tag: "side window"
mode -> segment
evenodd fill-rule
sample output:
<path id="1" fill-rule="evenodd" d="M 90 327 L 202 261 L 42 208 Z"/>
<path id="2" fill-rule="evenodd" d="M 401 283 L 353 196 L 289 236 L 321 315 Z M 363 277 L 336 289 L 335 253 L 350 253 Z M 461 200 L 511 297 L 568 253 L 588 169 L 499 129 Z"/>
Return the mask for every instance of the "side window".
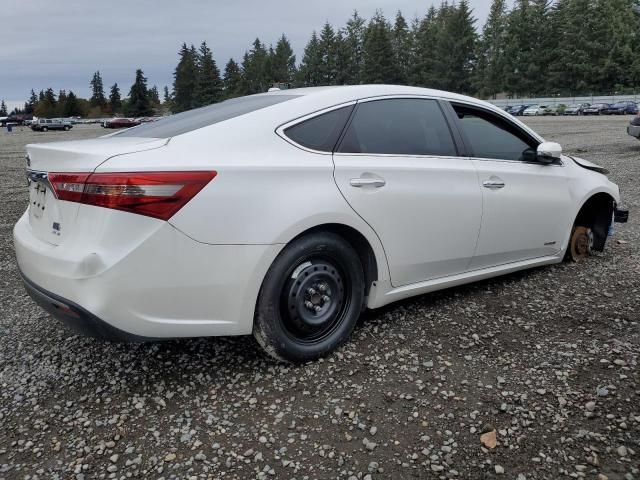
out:
<path id="1" fill-rule="evenodd" d="M 534 157 L 533 153 L 537 147 L 537 142 L 515 126 L 489 112 L 481 110 L 458 105 L 453 105 L 460 121 L 461 127 L 474 157 L 481 158 L 524 161 Z"/>
<path id="2" fill-rule="evenodd" d="M 298 144 L 314 150 L 328 152 L 332 152 L 353 109 L 353 105 L 341 108 L 319 115 L 288 128 L 284 131 L 285 135 Z"/>
<path id="3" fill-rule="evenodd" d="M 360 103 L 337 151 L 344 153 L 450 156 L 458 155 L 447 122 L 436 100 L 420 99 L 387 99 Z"/>

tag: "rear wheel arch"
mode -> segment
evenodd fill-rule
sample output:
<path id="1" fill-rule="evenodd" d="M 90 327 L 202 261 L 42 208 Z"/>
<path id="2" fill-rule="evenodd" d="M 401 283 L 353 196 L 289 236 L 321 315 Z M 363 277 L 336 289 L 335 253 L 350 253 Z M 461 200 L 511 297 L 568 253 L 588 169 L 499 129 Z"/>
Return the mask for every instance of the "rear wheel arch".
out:
<path id="1" fill-rule="evenodd" d="M 299 238 L 304 236 L 327 232 L 336 234 L 342 238 L 350 244 L 358 254 L 361 263 L 363 267 L 365 282 L 365 297 L 367 297 L 373 283 L 377 281 L 379 277 L 379 262 L 376 257 L 375 252 L 370 242 L 363 234 L 353 227 L 344 224 L 336 223 L 328 223 L 312 227 L 298 234 L 287 243 L 290 243 Z"/>
<path id="2" fill-rule="evenodd" d="M 574 227 L 580 226 L 589 228 L 593 231 L 594 241 L 593 249 L 597 251 L 603 251 L 608 234 L 609 227 L 612 221 L 616 201 L 613 196 L 605 192 L 593 193 L 582 205 L 576 216 Z"/>

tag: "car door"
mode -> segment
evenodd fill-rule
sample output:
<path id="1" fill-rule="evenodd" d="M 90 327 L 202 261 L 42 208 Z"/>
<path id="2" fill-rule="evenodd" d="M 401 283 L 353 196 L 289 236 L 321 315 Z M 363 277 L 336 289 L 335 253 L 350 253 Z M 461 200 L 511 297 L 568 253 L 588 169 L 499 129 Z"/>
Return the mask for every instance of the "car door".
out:
<path id="1" fill-rule="evenodd" d="M 520 127 L 503 116 L 482 108 L 461 104 L 452 104 L 459 129 L 470 156 L 478 172 L 483 204 L 482 223 L 475 255 L 471 263 L 472 270 L 558 254 L 567 238 L 573 221 L 569 182 L 562 162 L 551 164 L 538 163 L 535 159 L 535 153 L 539 142 Z"/>
<path id="2" fill-rule="evenodd" d="M 366 100 L 357 104 L 334 155 L 335 179 L 339 189 L 349 204 L 378 234 L 386 253 L 393 286 L 402 286 L 466 271 L 475 249 L 480 226 L 482 194 L 473 162 L 458 156 L 454 138 L 439 102 L 433 99 L 404 97 Z"/>

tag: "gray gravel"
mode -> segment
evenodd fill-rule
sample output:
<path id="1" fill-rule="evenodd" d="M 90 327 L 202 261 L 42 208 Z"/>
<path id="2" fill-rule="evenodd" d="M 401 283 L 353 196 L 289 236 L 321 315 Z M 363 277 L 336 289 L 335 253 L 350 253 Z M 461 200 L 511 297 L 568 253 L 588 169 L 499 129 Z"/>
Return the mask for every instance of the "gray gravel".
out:
<path id="1" fill-rule="evenodd" d="M 527 121 L 543 135 L 564 145 L 566 150 L 608 167 L 633 215 L 629 225 L 619 226 L 605 253 L 583 263 L 546 267 L 412 299 L 365 315 L 352 340 L 328 359 L 297 367 L 276 364 L 263 355 L 251 338 L 199 339 L 140 345 L 109 344 L 71 334 L 32 303 L 21 286 L 12 250 L 11 228 L 28 203 L 22 155 L 26 142 L 95 137 L 103 132 L 97 127 L 78 127 L 67 133 L 36 134 L 26 130 L 9 135 L 0 131 L 0 253 L 2 313 L 0 317 L 0 479 L 179 478 L 339 478 L 356 479 L 399 478 L 640 479 L 640 375 L 638 367 L 640 336 L 640 143 L 625 134 L 626 117 L 587 118 L 535 118 Z"/>

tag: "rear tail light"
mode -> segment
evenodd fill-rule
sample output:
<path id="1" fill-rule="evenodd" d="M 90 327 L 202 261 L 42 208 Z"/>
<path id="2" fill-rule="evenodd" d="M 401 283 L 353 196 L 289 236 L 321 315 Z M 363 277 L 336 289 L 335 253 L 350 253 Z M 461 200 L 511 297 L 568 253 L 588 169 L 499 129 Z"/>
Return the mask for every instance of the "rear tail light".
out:
<path id="1" fill-rule="evenodd" d="M 90 205 L 120 210 L 166 220 L 172 217 L 218 174 L 214 171 L 190 171 L 185 172 L 146 172 L 90 173 L 49 173 L 48 177 L 58 199 Z"/>

